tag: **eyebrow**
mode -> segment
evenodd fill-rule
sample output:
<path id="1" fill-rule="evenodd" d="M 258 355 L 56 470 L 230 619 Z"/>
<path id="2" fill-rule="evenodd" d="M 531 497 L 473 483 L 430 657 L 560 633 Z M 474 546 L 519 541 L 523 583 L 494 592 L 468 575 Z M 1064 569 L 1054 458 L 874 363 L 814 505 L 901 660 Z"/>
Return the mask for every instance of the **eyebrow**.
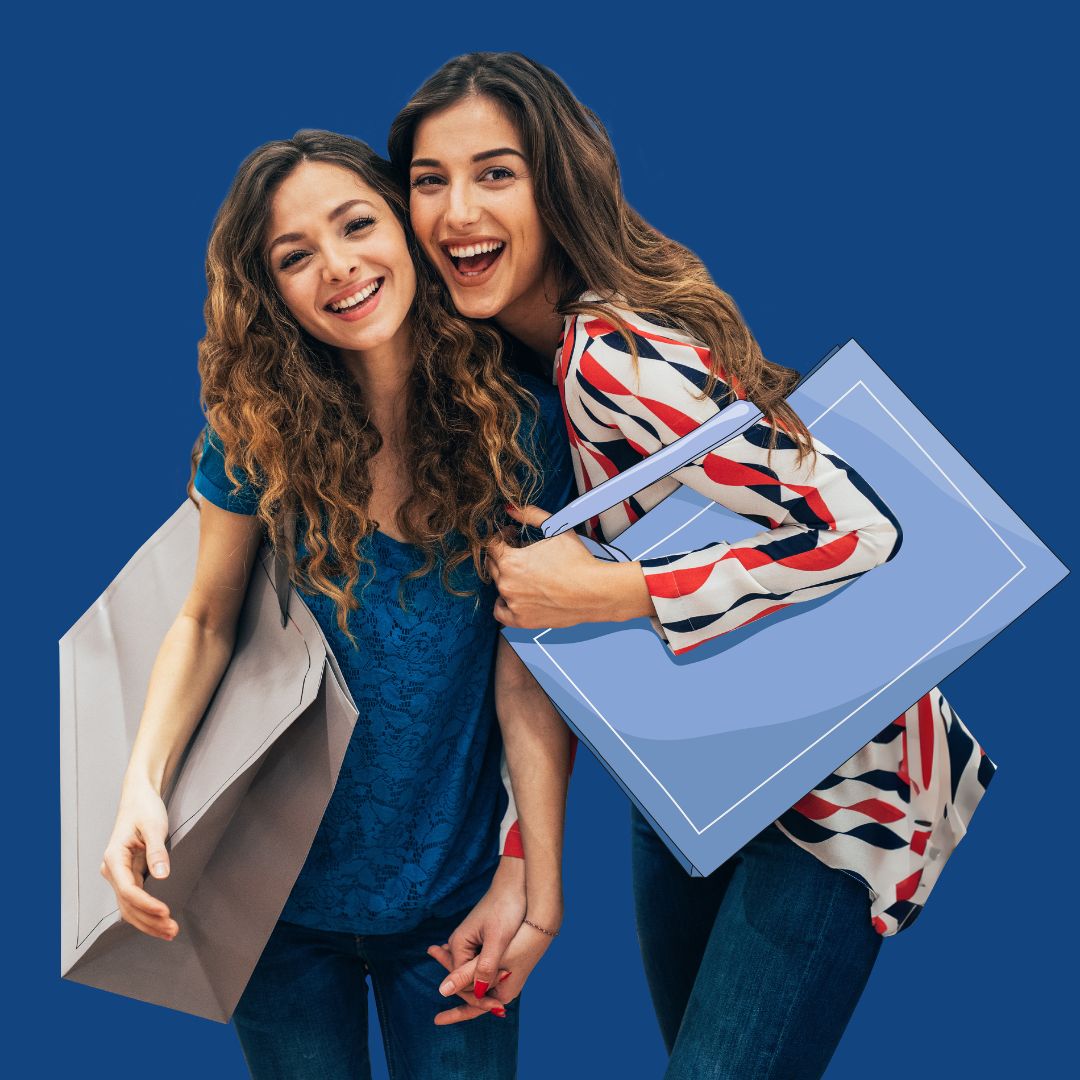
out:
<path id="1" fill-rule="evenodd" d="M 363 204 L 375 209 L 375 205 L 364 199 L 353 199 L 341 204 L 328 215 L 328 220 L 332 222 L 352 208 L 358 205 Z M 304 238 L 304 233 L 293 233 L 283 234 L 274 239 L 267 247 L 267 255 L 279 244 L 296 242 Z"/>
<path id="2" fill-rule="evenodd" d="M 524 154 L 518 150 L 510 147 L 501 147 L 474 154 L 471 160 L 474 164 L 495 157 L 506 155 L 513 155 L 525 160 Z M 425 158 L 418 158 L 411 161 L 411 167 L 438 167 L 442 164 L 437 159 Z"/>

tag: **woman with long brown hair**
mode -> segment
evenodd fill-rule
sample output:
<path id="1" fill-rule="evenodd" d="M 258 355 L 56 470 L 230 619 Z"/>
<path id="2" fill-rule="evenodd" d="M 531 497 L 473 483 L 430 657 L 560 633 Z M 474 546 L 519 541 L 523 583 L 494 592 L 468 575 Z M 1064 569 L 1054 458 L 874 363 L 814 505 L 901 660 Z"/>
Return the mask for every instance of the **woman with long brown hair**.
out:
<path id="1" fill-rule="evenodd" d="M 649 617 L 671 651 L 678 654 L 771 613 L 825 595 L 894 556 L 901 543 L 900 524 L 864 479 L 812 435 L 784 400 L 798 374 L 765 359 L 737 307 L 691 251 L 655 230 L 625 202 L 612 145 L 601 122 L 552 71 L 518 53 L 474 53 L 451 60 L 425 82 L 393 122 L 389 143 L 391 160 L 410 179 L 412 227 L 462 315 L 495 322 L 559 385 L 579 490 L 587 490 L 702 423 L 734 397 L 752 399 L 766 417 L 748 432 L 589 522 L 590 536 L 608 543 L 683 482 L 766 529 L 756 537 L 671 557 L 616 564 L 596 560 L 572 533 L 514 550 L 494 541 L 489 559 L 500 596 L 494 614 L 508 626 L 536 628 Z M 818 1077 L 824 1071 L 871 971 L 882 937 L 912 923 L 994 770 L 936 688 L 708 878 L 691 880 L 636 810 L 632 811 L 635 910 L 645 969 L 670 1061 L 667 1077 Z M 931 782 L 916 789 L 907 776 L 907 721 L 933 764 Z M 515 518 L 537 526 L 547 514 L 524 507 Z"/>
<path id="2" fill-rule="evenodd" d="M 371 975 L 392 1074 L 422 1077 L 506 1077 L 514 1074 L 520 987 L 556 932 L 562 915 L 558 862 L 570 740 L 557 715 L 499 635 L 483 549 L 507 522 L 503 507 L 532 498 L 554 510 L 571 487 L 558 403 L 550 387 L 509 377 L 497 333 L 450 313 L 442 282 L 425 265 L 406 223 L 406 200 L 391 168 L 364 144 L 329 132 L 304 131 L 258 148 L 243 163 L 213 225 L 207 260 L 206 335 L 200 346 L 201 395 L 209 424 L 195 455 L 190 492 L 200 495 L 200 549 L 194 585 L 158 656 L 102 871 L 114 886 L 123 918 L 143 932 L 169 941 L 184 929 L 141 887 L 147 875 L 168 875 L 167 814 L 161 795 L 230 658 L 241 601 L 264 533 L 278 545 L 286 515 L 295 521 L 290 574 L 332 647 L 360 713 L 335 789 L 304 866 L 233 1017 L 247 1061 L 255 1077 L 340 1078 L 368 1075 L 366 982 Z M 502 741 L 522 816 L 520 833 L 499 830 L 507 804 L 500 773 Z M 447 1008 L 442 969 L 476 952 L 457 1008 Z M 527 891 L 521 853 L 530 860 Z"/>

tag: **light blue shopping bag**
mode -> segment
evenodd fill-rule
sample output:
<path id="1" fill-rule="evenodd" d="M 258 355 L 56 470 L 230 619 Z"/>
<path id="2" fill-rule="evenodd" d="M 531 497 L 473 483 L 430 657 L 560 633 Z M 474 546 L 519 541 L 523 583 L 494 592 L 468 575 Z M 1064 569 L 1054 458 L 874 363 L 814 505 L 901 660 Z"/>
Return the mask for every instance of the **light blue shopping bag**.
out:
<path id="1" fill-rule="evenodd" d="M 894 559 L 826 597 L 727 633 L 676 658 L 646 620 L 538 631 L 505 629 L 504 634 L 579 737 L 593 750 L 691 874 L 707 875 L 826 777 L 1062 579 L 1068 571 L 853 340 L 821 362 L 787 399 L 815 436 L 856 468 L 896 515 L 903 530 L 903 547 Z M 734 541 L 756 534 L 761 527 L 682 486 L 618 537 L 614 548 L 586 542 L 601 557 L 628 561 L 696 550 L 713 541 Z M 545 537 L 571 529 L 738 435 L 761 418 L 757 408 L 739 400 L 693 432 L 582 496 L 544 524 Z"/>

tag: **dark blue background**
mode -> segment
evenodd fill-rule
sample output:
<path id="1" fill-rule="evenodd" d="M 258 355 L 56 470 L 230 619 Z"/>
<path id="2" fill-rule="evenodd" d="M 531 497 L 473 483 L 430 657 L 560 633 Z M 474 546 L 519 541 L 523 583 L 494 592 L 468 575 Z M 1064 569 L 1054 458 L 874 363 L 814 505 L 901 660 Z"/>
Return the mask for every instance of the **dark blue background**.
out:
<path id="1" fill-rule="evenodd" d="M 16 188 L 5 200 L 9 485 L 7 624 L 18 640 L 8 678 L 5 820 L 5 1072 L 19 1076 L 242 1077 L 246 1072 L 231 1029 L 71 984 L 58 979 L 57 640 L 183 497 L 188 452 L 198 427 L 196 345 L 202 331 L 203 252 L 212 216 L 240 159 L 257 144 L 309 125 L 356 134 L 382 149 L 389 121 L 414 88 L 446 58 L 470 49 L 519 49 L 555 68 L 610 127 L 631 201 L 658 227 L 695 248 L 740 306 L 768 357 L 805 370 L 832 346 L 854 336 L 1064 562 L 1075 566 L 1075 214 L 1073 29 L 1047 10 L 907 5 L 884 14 L 855 5 L 719 6 L 705 19 L 670 3 L 645 7 L 547 3 L 513 15 L 508 5 L 294 5 L 290 8 L 50 6 L 42 23 L 8 22 L 6 177 Z M 884 944 L 878 966 L 828 1074 L 830 1078 L 1055 1075 L 1072 1045 L 1075 959 L 1073 897 L 1075 586 L 1071 577 L 946 681 L 947 696 L 1001 769 L 917 926 Z M 632 936 L 626 799 L 586 753 L 576 769 L 569 813 L 566 929 L 529 984 L 522 1040 L 522 1077 L 660 1076 L 663 1056 Z M 1039 414 L 1023 431 L 1013 421 L 1022 401 Z"/>

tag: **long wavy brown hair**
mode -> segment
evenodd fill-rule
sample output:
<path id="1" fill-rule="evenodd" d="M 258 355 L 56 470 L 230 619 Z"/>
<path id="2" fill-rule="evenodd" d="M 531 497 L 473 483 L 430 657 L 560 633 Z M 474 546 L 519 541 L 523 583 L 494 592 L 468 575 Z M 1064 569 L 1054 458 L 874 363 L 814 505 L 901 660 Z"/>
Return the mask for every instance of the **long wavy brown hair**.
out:
<path id="1" fill-rule="evenodd" d="M 608 305 L 626 308 L 691 335 L 711 351 L 712 365 L 702 396 L 715 395 L 718 379 L 726 385 L 728 401 L 738 395 L 750 398 L 773 426 L 770 450 L 781 427 L 798 445 L 797 462 L 813 450 L 809 431 L 784 399 L 800 379 L 797 371 L 766 360 L 733 299 L 715 284 L 699 257 L 651 226 L 625 201 L 617 161 L 608 132 L 596 114 L 577 100 L 558 74 L 517 52 L 475 52 L 450 60 L 424 83 L 393 121 L 388 140 L 390 159 L 407 178 L 416 129 L 424 118 L 471 95 L 484 95 L 499 104 L 518 128 L 532 172 L 537 208 L 554 242 L 548 249 L 558 293 L 556 309 L 562 315 L 589 313 L 599 315 L 621 331 L 636 361 L 637 353 L 625 322 Z M 598 304 L 579 300 L 585 291 L 599 295 Z"/>
<path id="2" fill-rule="evenodd" d="M 408 541 L 423 549 L 425 562 L 406 579 L 423 576 L 440 562 L 443 586 L 456 595 L 471 595 L 453 584 L 452 572 L 470 557 L 482 580 L 489 580 L 481 553 L 500 523 L 506 523 L 505 504 L 525 505 L 540 481 L 531 440 L 539 417 L 536 400 L 516 383 L 503 359 L 501 338 L 493 328 L 455 316 L 442 281 L 422 256 L 407 221 L 405 192 L 390 164 L 360 141 L 327 131 L 301 130 L 290 139 L 266 143 L 245 158 L 216 217 L 207 249 L 206 334 L 199 345 L 202 408 L 224 451 L 226 471 L 238 488 L 243 474 L 256 480 L 260 498 L 258 513 L 274 545 L 279 545 L 287 513 L 302 521 L 307 554 L 298 563 L 289 550 L 292 581 L 300 588 L 325 594 L 337 604 L 337 624 L 349 638 L 348 613 L 360 606 L 354 591 L 364 573 L 366 586 L 376 570 L 357 545 L 378 526 L 367 513 L 372 487 L 369 463 L 383 444 L 360 389 L 333 348 L 313 337 L 297 323 L 276 290 L 265 252 L 272 202 L 279 185 L 303 161 L 327 162 L 352 171 L 383 198 L 403 226 L 417 272 L 417 293 L 410 315 L 415 361 L 408 384 L 406 461 L 413 488 L 397 514 L 397 526 Z M 193 449 L 190 495 L 203 441 L 202 434 Z"/>

